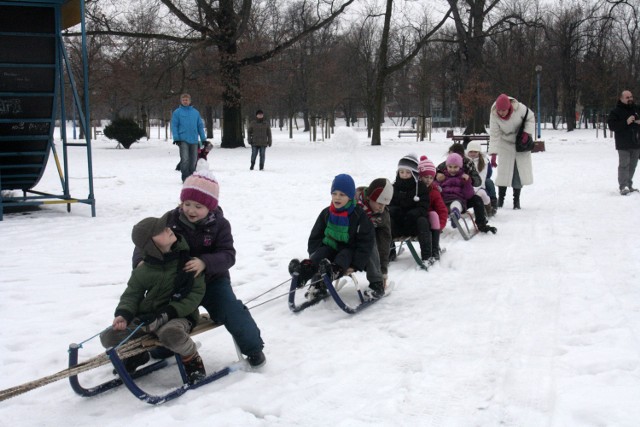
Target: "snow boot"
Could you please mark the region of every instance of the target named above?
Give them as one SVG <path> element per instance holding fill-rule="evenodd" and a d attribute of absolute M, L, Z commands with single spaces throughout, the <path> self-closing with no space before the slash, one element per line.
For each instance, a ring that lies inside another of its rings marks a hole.
<path fill-rule="evenodd" d="M 433 257 L 432 250 L 432 236 L 430 232 L 422 232 L 418 235 L 418 239 L 421 251 L 421 260 L 426 261 Z"/>
<path fill-rule="evenodd" d="M 497 207 L 500 208 L 502 208 L 504 204 L 504 200 L 506 196 L 506 193 L 507 187 L 501 186 L 498 187 L 499 191 L 499 195 Z"/>
<path fill-rule="evenodd" d="M 440 258 L 440 251 L 441 251 L 439 246 L 440 232 L 439 230 L 431 230 L 431 239 L 432 255 L 435 260 L 439 260 Z"/>
<path fill-rule="evenodd" d="M 123 360 L 123 363 L 125 368 L 129 374 L 133 374 L 136 370 L 139 367 L 146 364 L 151 359 L 149 354 L 146 350 L 145 352 L 132 356 Z"/>
<path fill-rule="evenodd" d="M 486 216 L 488 217 L 492 217 L 494 213 L 491 204 L 486 204 L 488 205 L 484 205 L 485 209 Z"/>
<path fill-rule="evenodd" d="M 263 352 L 264 351 L 260 351 L 249 356 L 248 355 L 247 360 L 250 366 L 255 369 L 259 368 L 265 365 L 266 363 L 266 357 Z"/>
<path fill-rule="evenodd" d="M 497 214 L 498 208 L 498 199 L 494 197 L 495 198 L 491 198 L 491 202 L 490 202 L 492 210 L 492 216 L 496 214 Z"/>
<path fill-rule="evenodd" d="M 377 299 L 378 299 L 384 296 L 385 292 L 384 286 L 383 282 L 374 282 L 369 284 L 369 287 L 371 291 L 369 294 L 372 298 Z"/>
<path fill-rule="evenodd" d="M 513 192 L 513 208 L 514 210 L 518 210 L 521 209 L 520 206 L 520 199 L 521 189 L 515 189 L 514 187 Z"/>
<path fill-rule="evenodd" d="M 250 170 L 254 170 L 255 163 L 251 163 L 250 168 Z"/>
<path fill-rule="evenodd" d="M 483 224 L 477 224 L 477 227 L 480 232 L 487 233 L 491 232 L 492 234 L 496 234 L 497 232 L 497 228 L 489 225 L 490 224 L 487 223 Z"/>
<path fill-rule="evenodd" d="M 190 356 L 182 358 L 182 362 L 184 366 L 187 377 L 190 384 L 193 384 L 200 381 L 206 377 L 206 371 L 202 360 L 198 352 Z"/>
<path fill-rule="evenodd" d="M 390 263 L 391 261 L 395 261 L 397 257 L 396 247 L 394 242 L 392 241 L 390 245 L 389 259 Z"/>
<path fill-rule="evenodd" d="M 296 272 L 300 273 L 299 274 L 298 283 L 298 288 L 303 287 L 306 282 L 311 279 L 316 272 L 317 272 L 317 268 L 313 264 L 312 260 L 306 259 L 300 261 L 297 259 L 292 259 L 289 264 L 288 269 L 291 276 Z"/>

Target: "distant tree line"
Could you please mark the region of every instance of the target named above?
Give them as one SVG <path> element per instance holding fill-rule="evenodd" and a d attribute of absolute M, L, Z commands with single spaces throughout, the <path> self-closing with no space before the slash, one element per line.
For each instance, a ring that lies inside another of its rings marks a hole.
<path fill-rule="evenodd" d="M 372 144 L 380 145 L 380 127 L 385 117 L 401 120 L 417 116 L 434 116 L 453 126 L 465 126 L 468 133 L 483 132 L 490 105 L 498 94 L 506 93 L 535 108 L 538 76 L 540 80 L 541 112 L 555 128 L 562 121 L 568 131 L 576 129 L 578 108 L 589 114 L 610 110 L 622 89 L 636 90 L 640 65 L 640 2 L 633 0 L 570 0 L 551 4 L 524 0 L 438 0 L 420 3 L 403 0 L 380 0 L 376 3 L 351 0 L 268 0 L 260 2 L 249 0 L 147 0 L 133 3 L 120 0 L 87 2 L 90 103 L 94 120 L 128 116 L 141 120 L 168 120 L 181 92 L 190 92 L 211 133 L 214 119 L 222 119 L 223 148 L 243 147 L 242 122 L 260 107 L 282 126 L 301 126 L 308 132 L 318 118 L 333 124 L 339 117 L 349 126 L 358 118 L 365 118 Z M 67 39 L 76 67 L 80 71 L 78 33 L 69 33 Z"/>

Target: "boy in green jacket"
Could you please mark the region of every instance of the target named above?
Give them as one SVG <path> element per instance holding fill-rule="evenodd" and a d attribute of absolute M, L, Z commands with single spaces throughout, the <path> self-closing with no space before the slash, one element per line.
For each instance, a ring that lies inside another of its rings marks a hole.
<path fill-rule="evenodd" d="M 149 333 L 157 335 L 162 345 L 181 356 L 190 384 L 202 379 L 207 375 L 204 366 L 195 344 L 189 334 L 199 319 L 198 307 L 205 292 L 204 276 L 194 277 L 193 273 L 184 272 L 184 265 L 190 260 L 189 247 L 185 241 L 177 237 L 167 225 L 167 214 L 160 218 L 146 217 L 132 228 L 132 241 L 143 253 L 144 263 L 133 271 L 115 312 L 115 316 L 111 328 L 101 334 L 100 339 L 106 349 L 118 344 L 130 334 L 129 325 L 133 329 L 142 323 L 144 325 L 132 338 Z M 140 366 L 148 362 L 150 357 L 148 351 L 123 360 L 126 368 L 131 374 Z"/>

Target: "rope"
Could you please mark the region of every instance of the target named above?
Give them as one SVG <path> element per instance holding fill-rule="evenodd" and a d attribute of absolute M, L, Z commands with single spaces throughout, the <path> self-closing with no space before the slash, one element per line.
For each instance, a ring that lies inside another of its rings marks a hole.
<path fill-rule="evenodd" d="M 291 281 L 291 279 L 288 279 L 273 287 L 251 299 L 245 302 L 247 303 L 244 304 L 247 304 L 255 300 L 268 293 L 285 284 Z"/>
<path fill-rule="evenodd" d="M 76 365 L 49 376 L 0 391 L 0 402 L 8 399 L 62 379 L 77 375 L 80 373 L 111 363 L 107 354 L 103 353 Z M 119 357 L 123 359 L 145 352 L 151 347 L 157 346 L 159 342 L 155 336 L 149 334 L 129 341 L 123 344 L 116 350 Z"/>

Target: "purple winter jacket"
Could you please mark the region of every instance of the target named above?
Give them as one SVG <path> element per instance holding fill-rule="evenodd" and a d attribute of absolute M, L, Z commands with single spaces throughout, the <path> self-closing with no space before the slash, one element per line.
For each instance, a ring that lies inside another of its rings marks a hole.
<path fill-rule="evenodd" d="M 221 207 L 217 208 L 198 224 L 192 224 L 183 215 L 181 218 L 181 210 L 179 207 L 171 211 L 166 225 L 185 239 L 189 246 L 191 256 L 200 258 L 206 264 L 205 275 L 205 281 L 208 283 L 213 280 L 223 277 L 230 278 L 229 270 L 235 263 L 236 252 L 233 245 L 233 238 L 229 221 L 224 216 Z M 142 253 L 135 247 L 132 261 L 134 269 L 142 259 Z"/>
<path fill-rule="evenodd" d="M 448 171 L 444 171 L 445 179 L 439 183 L 442 189 L 442 198 L 447 205 L 456 200 L 461 201 L 464 210 L 466 210 L 466 201 L 475 195 L 472 181 L 470 178 L 465 181 L 462 177 L 464 172 L 461 168 L 455 176 L 450 175 Z"/>

